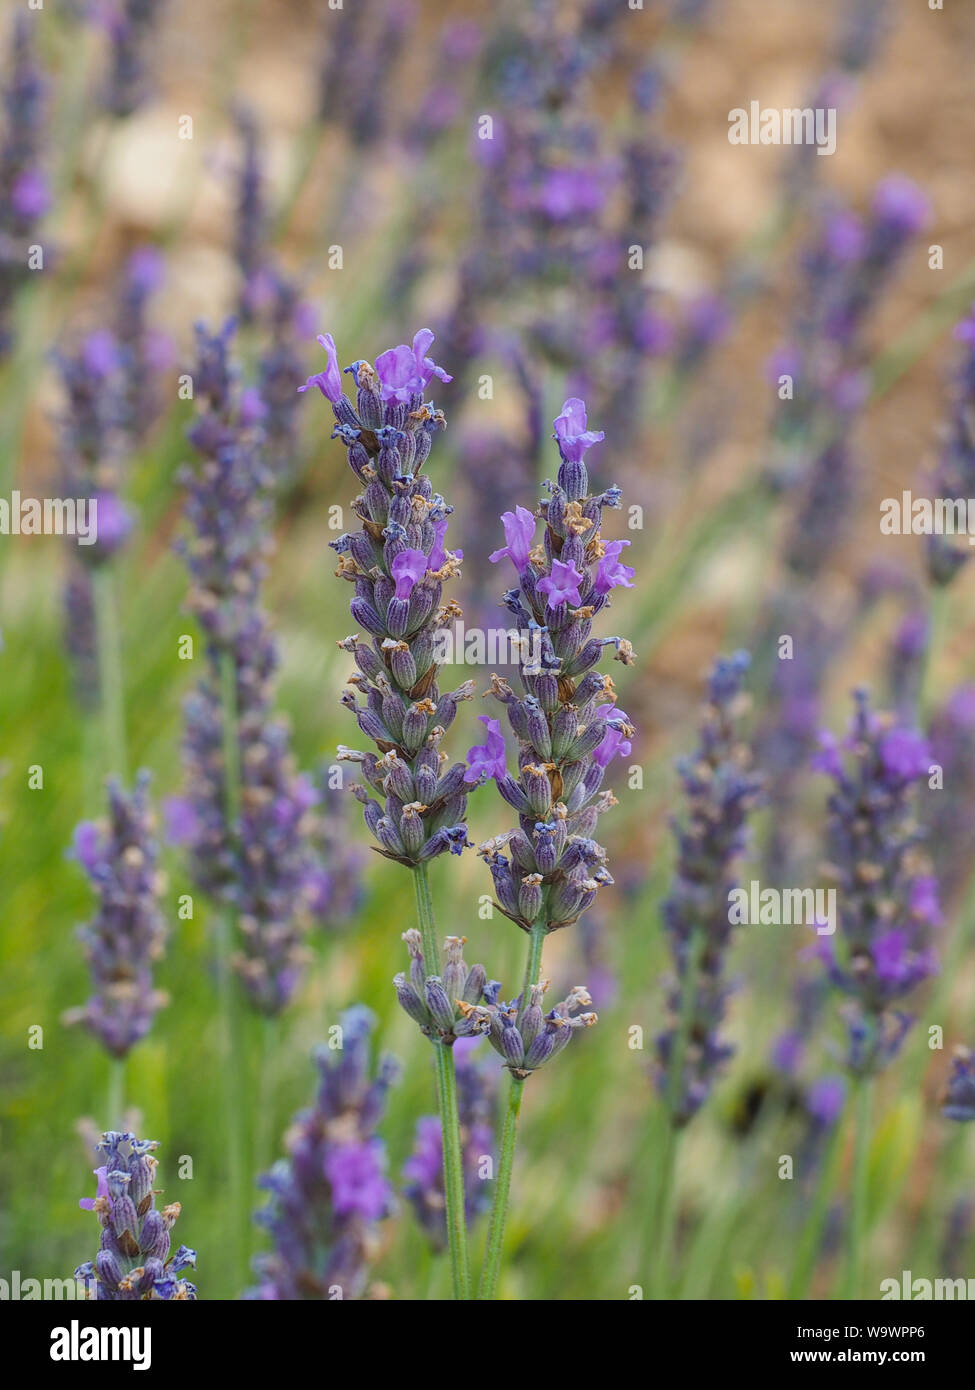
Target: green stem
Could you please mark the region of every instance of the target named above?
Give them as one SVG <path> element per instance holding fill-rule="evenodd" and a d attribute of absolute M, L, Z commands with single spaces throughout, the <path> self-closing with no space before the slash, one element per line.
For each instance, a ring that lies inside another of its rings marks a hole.
<path fill-rule="evenodd" d="M 811 1207 L 799 1238 L 798 1251 L 788 1288 L 788 1298 L 792 1301 L 800 1301 L 806 1298 L 816 1259 L 822 1245 L 830 1198 L 834 1189 L 845 1130 L 842 1115 L 836 1123 L 826 1151 L 822 1156 L 821 1166 Z"/>
<path fill-rule="evenodd" d="M 501 1139 L 501 1147 L 483 1266 L 477 1296 L 479 1301 L 488 1301 L 496 1298 L 517 1136 L 517 1124 L 524 1091 L 524 1079 L 512 1075 Z M 546 933 L 544 909 L 529 931 L 529 944 L 518 1019 L 519 1024 L 529 999 L 531 988 L 539 979 L 543 946 Z"/>
<path fill-rule="evenodd" d="M 120 625 L 113 573 L 110 567 L 104 564 L 95 567 L 92 578 L 96 644 L 103 745 L 103 769 L 115 772 L 124 784 L 127 779 L 127 765 Z"/>
<path fill-rule="evenodd" d="M 437 1042 L 434 1048 L 436 1063 L 438 1099 L 442 1138 L 446 1219 L 454 1298 L 460 1300 L 469 1300 L 471 1296 L 467 1241 L 464 1185 L 456 1079 L 452 1049 Z M 416 865 L 413 873 L 417 910 L 428 973 L 439 974 L 439 957 L 427 865 Z"/>
<path fill-rule="evenodd" d="M 667 1130 L 657 1176 L 657 1189 L 648 1214 L 648 1231 L 644 1253 L 646 1263 L 652 1270 L 651 1286 L 655 1297 L 666 1297 L 675 1236 L 677 1215 L 676 1196 L 676 1175 L 681 1133 L 675 1118 L 678 1114 L 698 979 L 697 959 L 704 933 L 699 929 L 694 931 L 688 944 L 687 963 L 681 999 L 681 1010 L 671 1052 L 667 1077 L 665 1122 Z"/>
<path fill-rule="evenodd" d="M 499 1164 L 486 1244 L 485 1257 L 477 1295 L 479 1301 L 494 1300 L 496 1296 L 517 1134 L 517 1125 L 524 1089 L 524 1080 L 512 1075 L 502 1133 Z"/>
<path fill-rule="evenodd" d="M 124 1130 L 123 1118 L 125 1103 L 125 1072 L 126 1066 L 124 1058 L 111 1058 L 110 1063 L 110 1068 L 108 1092 L 108 1099 L 107 1128 Z"/>
<path fill-rule="evenodd" d="M 872 1078 L 861 1078 L 856 1082 L 854 1098 L 855 1130 L 855 1146 L 848 1234 L 848 1257 L 843 1297 L 850 1301 L 860 1297 L 864 1239 L 866 1234 L 869 1179 L 869 1162 L 873 1089 Z"/>

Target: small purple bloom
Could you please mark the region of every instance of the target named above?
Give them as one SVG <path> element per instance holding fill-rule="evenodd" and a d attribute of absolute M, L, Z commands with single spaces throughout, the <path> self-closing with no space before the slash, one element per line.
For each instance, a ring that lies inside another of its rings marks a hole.
<path fill-rule="evenodd" d="M 555 607 L 571 602 L 577 606 L 582 603 L 578 587 L 584 577 L 572 564 L 556 560 L 552 564 L 552 574 L 539 580 L 537 586 L 538 592 L 546 594 L 550 607 Z"/>
<path fill-rule="evenodd" d="M 18 176 L 11 190 L 11 204 L 18 217 L 32 220 L 40 218 L 47 212 L 51 202 L 50 193 L 47 180 L 43 172 L 37 169 L 26 169 Z"/>
<path fill-rule="evenodd" d="M 325 1175 L 331 1185 L 334 1210 L 339 1216 L 356 1214 L 366 1221 L 378 1221 L 388 1212 L 390 1201 L 390 1190 L 383 1171 L 384 1150 L 380 1140 L 372 1139 L 365 1142 L 336 1145 L 326 1153 L 324 1164 Z"/>
<path fill-rule="evenodd" d="M 578 462 L 582 460 L 587 450 L 593 445 L 605 439 L 604 431 L 592 431 L 587 429 L 587 413 L 584 401 L 576 397 L 571 397 L 564 402 L 561 415 L 554 420 L 555 436 L 563 459 L 570 462 Z"/>
<path fill-rule="evenodd" d="M 82 345 L 82 356 L 85 366 L 93 376 L 103 379 L 109 376 L 120 367 L 120 359 L 118 346 L 114 335 L 107 330 L 99 329 L 88 335 Z"/>
<path fill-rule="evenodd" d="M 96 823 L 92 821 L 83 821 L 76 826 L 73 838 L 72 850 L 75 857 L 85 870 L 91 874 L 98 862 L 100 851 L 100 836 L 99 829 Z"/>
<path fill-rule="evenodd" d="M 905 783 L 926 776 L 932 761 L 932 756 L 926 739 L 917 731 L 904 728 L 894 728 L 884 735 L 879 744 L 878 751 L 882 766 L 888 777 L 898 783 Z"/>
<path fill-rule="evenodd" d="M 507 774 L 505 759 L 505 741 L 502 734 L 499 721 L 482 715 L 478 717 L 488 730 L 484 745 L 473 746 L 468 752 L 467 761 L 468 765 L 463 780 L 469 784 L 478 783 L 493 777 L 497 779 L 504 778 Z"/>
<path fill-rule="evenodd" d="M 318 387 L 323 395 L 334 404 L 338 402 L 342 395 L 341 371 L 338 365 L 336 348 L 332 334 L 318 335 L 317 340 L 326 351 L 328 356 L 328 362 L 325 370 L 307 378 L 305 385 L 298 387 L 298 392 L 305 392 L 314 386 Z"/>
<path fill-rule="evenodd" d="M 445 562 L 446 552 L 444 543 L 449 519 L 445 517 L 434 523 L 435 540 L 428 559 L 428 568 L 434 571 L 439 570 Z M 458 560 L 463 559 L 463 550 L 452 552 Z"/>
<path fill-rule="evenodd" d="M 930 206 L 926 196 L 913 181 L 902 175 L 894 174 L 883 180 L 877 187 L 873 202 L 873 211 L 876 217 L 897 231 L 907 235 L 913 235 L 922 229 L 929 217 Z"/>
<path fill-rule="evenodd" d="M 504 558 L 510 558 L 519 573 L 526 570 L 536 527 L 536 519 L 532 512 L 522 506 L 516 506 L 515 511 L 503 513 L 501 517 L 505 533 L 506 545 L 490 554 L 489 559 L 491 563 L 496 563 Z"/>
<path fill-rule="evenodd" d="M 400 600 L 408 599 L 415 584 L 423 578 L 427 570 L 428 560 L 423 551 L 416 549 L 408 549 L 399 553 L 392 561 L 392 575 L 396 582 L 395 597 Z"/>
<path fill-rule="evenodd" d="M 422 329 L 415 335 L 412 347 L 402 344 L 387 350 L 376 359 L 375 368 L 380 381 L 381 396 L 384 401 L 394 400 L 401 403 L 408 403 L 413 395 L 422 394 L 434 376 L 446 383 L 454 378 L 425 355 L 435 338 L 430 329 Z"/>
<path fill-rule="evenodd" d="M 615 587 L 621 586 L 629 588 L 634 587 L 632 581 L 635 574 L 634 569 L 621 563 L 619 558 L 622 548 L 631 544 L 629 540 L 619 540 L 606 543 L 604 555 L 598 562 L 594 587 L 597 594 L 603 597 Z"/>
<path fill-rule="evenodd" d="M 631 722 L 625 713 L 610 705 L 606 705 L 597 710 L 597 716 L 602 718 L 606 723 L 607 727 L 605 736 L 592 755 L 595 762 L 605 769 L 615 756 L 628 757 L 632 750 L 632 745 L 625 733 L 626 728 L 632 728 Z"/>
<path fill-rule="evenodd" d="M 811 1085 L 807 1099 L 807 1106 L 812 1116 L 824 1126 L 831 1127 L 838 1119 L 842 1111 L 845 1099 L 846 1089 L 844 1079 L 838 1076 L 827 1076 L 819 1079 Z"/>
<path fill-rule="evenodd" d="M 79 1208 L 91 1211 L 95 1209 L 95 1203 L 98 1198 L 109 1197 L 107 1178 L 107 1166 L 102 1166 L 92 1171 L 97 1178 L 96 1199 L 86 1198 L 79 1199 Z"/>
<path fill-rule="evenodd" d="M 877 975 L 883 982 L 896 985 L 907 977 L 907 963 L 906 959 L 907 943 L 906 933 L 899 929 L 893 929 L 877 937 L 873 945 L 874 963 Z"/>

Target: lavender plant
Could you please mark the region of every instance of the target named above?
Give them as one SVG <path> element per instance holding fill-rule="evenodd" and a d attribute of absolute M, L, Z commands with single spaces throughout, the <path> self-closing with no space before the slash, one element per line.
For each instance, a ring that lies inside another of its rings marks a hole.
<path fill-rule="evenodd" d="M 856 1138 L 845 1291 L 848 1298 L 857 1296 L 865 1231 L 873 1078 L 897 1056 L 913 1020 L 899 1005 L 938 969 L 932 933 L 942 922 L 937 883 L 920 848 L 922 833 L 918 818 L 918 790 L 927 777 L 933 760 L 926 740 L 920 733 L 872 711 L 866 691 L 857 691 L 851 731 L 842 745 L 825 733 L 814 765 L 832 779 L 825 848 L 836 879 L 841 906 L 839 939 L 820 937 L 819 953 L 831 986 L 848 1000 L 844 1012 L 848 1038 L 846 1064 L 853 1077 Z"/>
<path fill-rule="evenodd" d="M 605 850 L 593 837 L 599 816 L 616 803 L 611 791 L 600 788 L 613 758 L 629 755 L 634 726 L 617 706 L 612 678 L 595 670 L 606 647 L 615 647 L 615 659 L 628 666 L 634 658 L 631 645 L 624 637 L 593 637 L 592 624 L 616 587 L 632 587 L 634 571 L 620 558 L 627 541 L 606 541 L 601 532 L 603 508 L 619 506 L 619 488 L 591 495 L 585 455 L 605 434 L 589 429 L 584 401 L 570 397 L 553 426 L 561 457 L 557 478 L 539 507 L 545 526 L 542 544 L 534 546 L 537 517 L 523 506 L 503 515 L 506 545 L 492 553 L 493 562 L 511 561 L 518 583 L 503 596 L 506 609 L 515 617 L 522 640 L 519 658 L 519 694 L 503 679 L 493 676 L 491 692 L 504 707 L 519 744 L 517 778 L 507 772 L 500 722 L 484 717 L 486 741 L 470 750 L 465 780 L 474 785 L 493 777 L 500 796 L 519 814 L 519 827 L 492 838 L 478 849 L 492 873 L 498 909 L 529 934 L 529 948 L 521 993 L 510 1004 L 499 1000 L 501 985 L 493 981 L 483 992 L 490 1041 L 504 1059 L 511 1078 L 487 1252 L 478 1296 L 495 1297 L 520 1106 L 525 1078 L 559 1053 L 578 1029 L 596 1023 L 588 992 L 580 986 L 547 1014 L 541 1005 L 548 984 L 540 978 L 544 937 L 577 921 L 604 885 L 612 883 Z M 466 1019 L 482 1020 L 476 1008 L 458 1006 Z"/>
<path fill-rule="evenodd" d="M 168 1300 L 196 1300 L 196 1287 L 182 1276 L 185 1270 L 195 1267 L 196 1252 L 181 1244 L 171 1255 L 171 1231 L 182 1209 L 178 1202 L 157 1209 L 153 1185 L 158 1164 L 152 1153 L 158 1142 L 137 1138 L 135 1134 L 107 1131 L 95 1148 L 105 1161 L 94 1170 L 97 1181 L 96 1197 L 80 1199 L 79 1207 L 96 1213 L 101 1227 L 100 1249 L 95 1259 L 77 1267 L 74 1278 L 84 1283 L 87 1296 L 101 1301 Z"/>
<path fill-rule="evenodd" d="M 318 797 L 308 779 L 295 773 L 288 731 L 270 712 L 277 655 L 260 599 L 269 543 L 270 481 L 250 392 L 241 391 L 229 356 L 232 324 L 214 337 L 198 329 L 198 359 L 194 379 L 199 415 L 189 434 L 201 463 L 182 472 L 191 536 L 178 542 L 192 579 L 190 605 L 206 633 L 206 672 L 185 704 L 184 760 L 187 778 L 186 794 L 169 804 L 171 833 L 189 848 L 195 881 L 232 910 L 239 928 L 239 948 L 231 961 L 254 1008 L 271 1017 L 287 1006 L 299 982 L 306 953 L 302 941 L 316 868 L 310 840 L 310 815 Z"/>
<path fill-rule="evenodd" d="M 739 722 L 749 706 L 743 684 L 750 660 L 743 650 L 716 661 L 709 678 L 697 749 L 677 765 L 687 806 L 684 815 L 673 822 L 678 854 L 671 891 L 661 909 L 674 969 L 666 981 L 668 1026 L 656 1039 L 657 1064 L 655 1078 L 664 1103 L 666 1119 L 662 1157 L 656 1166 L 657 1188 L 648 1210 L 649 1223 L 643 1250 L 645 1261 L 657 1250 L 653 1272 L 658 1294 L 665 1287 L 673 1242 L 675 1217 L 674 1182 L 680 1133 L 706 1101 L 714 1081 L 733 1051 L 720 1034 L 730 988 L 725 964 L 731 940 L 730 895 L 735 886 L 735 867 L 747 844 L 749 816 L 757 802 L 763 782 L 751 768 L 751 750 L 739 731 Z"/>
<path fill-rule="evenodd" d="M 375 1252 L 379 1222 L 394 1211 L 394 1193 L 387 1178 L 385 1146 L 375 1132 L 383 1114 L 387 1090 L 399 1071 L 395 1060 L 387 1055 L 373 1068 L 370 1058 L 375 1017 L 360 1005 L 341 1015 L 338 1047 L 323 1046 L 314 1053 L 320 1081 L 314 1105 L 298 1114 L 286 1138 L 287 1154 L 259 1182 L 269 1193 L 268 1203 L 255 1218 L 271 1237 L 272 1251 L 255 1257 L 254 1268 L 259 1282 L 246 1296 L 258 1300 L 325 1300 L 361 1298 L 366 1289 L 370 1262 Z"/>
<path fill-rule="evenodd" d="M 318 338 L 328 357 L 326 369 L 308 378 L 300 392 L 317 387 L 332 406 L 336 424 L 333 434 L 347 446 L 349 463 L 363 489 L 352 505 L 362 528 L 331 543 L 339 556 L 338 574 L 356 587 L 349 606 L 355 623 L 369 635 L 369 643 L 352 634 L 338 645 L 352 656 L 358 668 L 341 700 L 383 756 L 341 747 L 340 758 L 360 765 L 366 783 L 352 785 L 379 853 L 413 871 L 420 931 L 427 964 L 439 976 L 439 958 L 426 865 L 445 851 L 459 855 L 467 844 L 465 766 L 450 761 L 439 747 L 461 701 L 472 697 L 473 682 L 442 695 L 438 688 L 437 632 L 460 610 L 453 603 L 439 607 L 443 584 L 458 572 L 460 558 L 445 546 L 451 509 L 422 472 L 436 431 L 445 427 L 444 413 L 422 398 L 434 378 L 447 382 L 451 377 L 427 355 L 434 339 L 430 330 L 420 330 L 409 344 L 386 350 L 373 365 L 361 359 L 348 368 L 357 388 L 355 408 L 344 392 L 332 335 Z M 457 1097 L 450 1036 L 435 1037 L 450 1252 L 455 1297 L 467 1298 L 469 1284 Z M 382 805 L 369 790 L 384 796 Z"/>
<path fill-rule="evenodd" d="M 15 294 L 28 278 L 29 249 L 39 224 L 50 206 L 50 193 L 43 165 L 43 148 L 47 84 L 35 58 L 33 29 L 36 21 L 33 13 L 20 11 L 12 23 L 7 78 L 2 92 L 3 128 L 0 137 L 0 361 L 9 354 L 13 345 L 12 309 Z"/>
<path fill-rule="evenodd" d="M 101 1042 L 112 1057 L 122 1059 L 149 1030 L 156 1012 L 167 1000 L 153 985 L 153 970 L 162 955 L 166 933 L 158 899 L 162 885 L 148 793 L 149 773 L 141 772 L 132 795 L 126 795 L 116 781 L 108 783 L 109 813 L 107 823 L 81 822 L 74 835 L 74 855 L 90 879 L 98 900 L 98 913 L 79 933 L 92 976 L 94 992 L 87 1004 L 65 1015 L 65 1023 L 83 1023 Z M 122 1099 L 118 1097 L 115 1110 L 120 1113 Z"/>

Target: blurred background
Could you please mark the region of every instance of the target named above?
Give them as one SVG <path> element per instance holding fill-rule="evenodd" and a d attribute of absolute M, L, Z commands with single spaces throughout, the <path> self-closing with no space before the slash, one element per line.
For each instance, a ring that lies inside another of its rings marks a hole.
<path fill-rule="evenodd" d="M 806 770 L 818 727 L 845 728 L 854 686 L 943 739 L 959 769 L 933 842 L 951 971 L 925 986 L 917 1025 L 882 1081 L 873 1143 L 868 1286 L 903 1269 L 965 1275 L 972 1267 L 972 1135 L 940 1115 L 952 1044 L 975 1041 L 971 794 L 974 787 L 972 569 L 932 585 L 922 538 L 881 536 L 879 502 L 935 474 L 967 347 L 951 335 L 975 298 L 972 67 L 975 11 L 873 0 L 702 0 L 474 5 L 345 0 L 343 8 L 262 3 L 76 3 L 33 12 L 17 0 L 3 14 L 4 131 L 0 249 L 0 495 L 62 496 L 67 479 L 118 499 L 125 536 L 112 556 L 129 769 L 148 768 L 157 806 L 181 792 L 182 707 L 196 674 L 179 656 L 180 636 L 197 632 L 179 554 L 193 402 L 179 388 L 194 359 L 194 324 L 237 320 L 235 358 L 263 402 L 275 510 L 264 601 L 279 653 L 273 705 L 288 722 L 296 765 L 319 776 L 357 731 L 338 702 L 351 662 L 335 645 L 353 628 L 335 569 L 329 508 L 348 508 L 355 491 L 326 401 L 295 388 L 324 365 L 315 334 L 333 333 L 341 366 L 433 329 L 435 357 L 455 378 L 434 397 L 449 420 L 428 465 L 466 559 L 456 595 L 469 625 L 491 622 L 507 578 L 488 563 L 505 508 L 533 504 L 558 465 L 549 425 L 568 395 L 582 395 L 606 441 L 588 458 L 595 486 L 624 489 L 614 535 L 628 537 L 635 587 L 615 591 L 612 631 L 633 641 L 636 663 L 613 673 L 638 737 L 610 784 L 621 803 L 600 827 L 616 884 L 581 923 L 549 939 L 545 964 L 555 989 L 587 982 L 601 1021 L 527 1089 L 501 1296 L 614 1300 L 646 1280 L 645 1211 L 660 1122 L 651 1071 L 670 958 L 659 912 L 675 863 L 669 818 L 682 810 L 674 759 L 692 750 L 706 672 L 718 653 L 753 651 L 749 729 L 771 792 L 738 875 L 818 883 L 827 787 Z M 103 815 L 106 765 L 83 566 L 71 541 L 0 536 L 3 642 L 0 690 L 0 1271 L 62 1278 L 95 1252 L 86 1133 L 103 1127 L 110 1063 L 94 1037 L 61 1021 L 90 988 L 76 929 L 94 910 L 89 883 L 70 852 L 76 823 Z M 726 1035 L 736 1051 L 683 1144 L 677 1214 L 684 1297 L 783 1297 L 815 1180 L 777 1181 L 776 1159 L 816 1140 L 815 1085 L 843 1070 L 830 1006 L 802 1025 L 802 1046 L 784 1056 L 807 966 L 796 930 L 742 930 L 732 943 Z M 396 1004 L 391 985 L 413 909 L 409 876 L 369 852 L 357 806 L 329 797 L 322 827 L 330 874 L 306 936 L 313 959 L 279 1025 L 259 1098 L 251 1089 L 268 1036 L 250 1018 L 240 1046 L 252 1149 L 275 1155 L 291 1117 L 313 1094 L 312 1048 L 355 1000 L 377 1014 L 377 1039 L 403 1063 L 381 1129 L 395 1186 L 432 1100 L 429 1047 Z M 164 1199 L 183 1202 L 179 1237 L 198 1250 L 200 1297 L 237 1298 L 252 1280 L 230 1253 L 212 912 L 159 813 L 166 947 L 155 978 L 170 1000 L 126 1061 L 125 1096 L 137 1130 L 158 1141 Z M 520 976 L 524 942 L 510 921 L 478 916 L 489 875 L 473 852 L 431 866 L 439 930 L 468 937 L 467 955 L 507 982 Z M 369 1283 L 374 1297 L 440 1297 L 448 1287 L 406 1200 L 377 1230 Z M 728 111 L 751 103 L 837 108 L 837 151 L 728 143 Z M 829 387 L 792 419 L 775 387 L 790 355 L 821 343 Z M 842 1146 L 810 1289 L 831 1289 L 850 1153 Z M 489 788 L 472 796 L 468 819 L 475 844 L 507 827 L 508 811 Z M 773 671 L 776 634 L 802 637 L 801 697 Z M 480 740 L 480 699 L 463 706 L 449 738 L 457 756 Z M 852 262 L 854 291 L 839 329 L 820 312 Z M 42 266 L 25 271 L 25 245 L 42 247 Z M 928 1025 L 944 1028 L 944 1050 L 928 1050 Z M 184 893 L 196 895 L 192 921 L 176 914 Z M 192 1181 L 175 1176 L 182 1155 L 193 1157 Z"/>

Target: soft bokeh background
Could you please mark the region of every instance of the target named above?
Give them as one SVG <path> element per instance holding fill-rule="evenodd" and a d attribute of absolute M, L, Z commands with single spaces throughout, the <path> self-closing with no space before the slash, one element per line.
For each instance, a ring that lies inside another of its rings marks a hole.
<path fill-rule="evenodd" d="M 788 331 L 805 216 L 782 191 L 787 150 L 729 146 L 726 115 L 735 105 L 800 106 L 834 64 L 839 34 L 868 5 L 722 0 L 700 7 L 646 1 L 642 11 L 600 4 L 612 38 L 585 93 L 586 118 L 608 150 L 652 120 L 625 96 L 636 68 L 658 61 L 666 77 L 652 128 L 683 160 L 677 189 L 644 272 L 671 317 L 749 268 L 726 335 L 697 370 L 675 384 L 663 358 L 640 380 L 636 430 L 620 456 L 611 418 L 591 419 L 607 436 L 592 470 L 645 508 L 645 528 L 626 532 L 638 585 L 614 595 L 613 630 L 631 638 L 639 660 L 617 677 L 622 703 L 638 724 L 642 791 L 609 779 L 622 804 L 601 826 L 618 888 L 604 891 L 594 928 L 561 933 L 546 946 L 546 974 L 565 986 L 600 973 L 599 1026 L 528 1086 L 501 1293 L 512 1298 L 619 1299 L 643 1279 L 639 1234 L 656 1141 L 649 1043 L 660 1025 L 666 952 L 658 916 L 673 858 L 666 816 L 678 808 L 673 759 L 692 745 L 701 680 L 715 653 L 751 642 L 763 598 L 777 586 L 777 537 L 788 512 L 759 489 L 772 403 L 764 364 Z M 177 657 L 186 581 L 171 544 L 180 527 L 179 469 L 192 407 L 176 400 L 176 376 L 190 361 L 194 320 L 217 324 L 234 311 L 240 286 L 233 245 L 241 148 L 231 111 L 242 100 L 257 114 L 272 248 L 314 307 L 315 330 L 334 333 L 343 364 L 450 320 L 464 256 L 479 234 L 481 169 L 470 152 L 475 119 L 486 110 L 505 118 L 504 87 L 482 54 L 505 31 L 520 63 L 537 65 L 547 34 L 579 24 L 576 5 L 556 5 L 526 40 L 517 7 L 416 4 L 401 13 L 402 52 L 391 74 L 369 91 L 381 134 L 358 148 L 347 110 L 317 119 L 319 70 L 345 17 L 323 5 L 168 3 L 148 46 L 145 99 L 121 119 L 99 109 L 108 47 L 104 22 L 52 6 L 39 27 L 41 57 L 53 76 L 48 162 L 57 193 L 41 239 L 53 254 L 17 300 L 18 347 L 0 370 L 3 494 L 56 495 L 58 384 L 49 351 L 103 324 L 123 256 L 147 240 L 166 254 L 166 283 L 151 312 L 176 346 L 165 413 L 125 469 L 138 533 L 119 561 L 129 762 L 151 769 L 160 799 L 179 790 L 180 703 L 194 675 Z M 0 779 L 0 1273 L 61 1277 L 95 1252 L 95 1225 L 76 1205 L 92 1181 L 78 1122 L 102 1122 L 109 1063 L 93 1039 L 60 1024 L 61 1012 L 86 998 L 87 978 L 74 930 L 92 905 L 84 877 L 65 854 L 76 822 L 101 811 L 99 736 L 73 695 L 62 624 L 63 544 L 51 538 L 1 537 Z M 834 158 L 810 160 L 809 178 L 862 211 L 880 177 L 898 170 L 924 187 L 934 212 L 868 323 L 876 393 L 856 427 L 857 521 L 820 584 L 823 608 L 844 614 L 872 558 L 892 565 L 923 594 L 919 541 L 880 539 L 878 499 L 912 484 L 933 460 L 956 352 L 949 333 L 975 292 L 974 114 L 970 94 L 975 12 L 949 2 L 944 13 L 892 0 L 875 57 L 853 77 Z M 780 1295 L 803 1211 L 799 1184 L 777 1181 L 775 1159 L 797 1143 L 796 1104 L 767 1059 L 785 1019 L 798 942 L 785 930 L 739 934 L 731 967 L 739 983 L 727 1027 L 738 1053 L 689 1137 L 680 1174 L 685 1294 L 720 1298 Z M 127 1095 L 141 1131 L 160 1141 L 161 1187 L 184 1204 L 179 1237 L 198 1250 L 201 1297 L 236 1297 L 248 1276 L 225 1259 L 227 1168 L 219 1124 L 219 1054 L 208 914 L 201 895 L 193 922 L 176 921 L 175 900 L 190 887 L 178 852 L 166 849 L 168 950 L 158 976 L 171 1001 L 127 1065 Z M 966 937 L 959 968 L 938 1001 L 947 1050 L 928 1052 L 921 1025 L 884 1081 L 874 1146 L 871 1279 L 911 1269 L 950 1274 L 944 1249 L 972 1183 L 972 1136 L 938 1115 L 951 1043 L 975 1040 L 972 913 L 959 898 L 945 928 Z M 299 454 L 281 494 L 267 601 L 281 649 L 279 696 L 302 765 L 325 762 L 355 731 L 337 702 L 349 661 L 334 645 L 350 628 L 329 545 L 328 508 L 354 495 L 324 401 L 307 396 L 301 409 Z M 397 1179 L 419 1114 L 432 1110 L 430 1048 L 396 1006 L 390 985 L 413 906 L 407 874 L 366 854 L 361 909 L 350 923 L 310 935 L 316 961 L 279 1034 L 259 1130 L 278 1136 L 312 1091 L 311 1049 L 346 1005 L 360 999 L 379 1015 L 381 1042 L 405 1064 L 382 1128 Z M 501 496 L 471 482 L 479 430 L 523 437 L 525 409 L 498 337 L 477 347 L 463 381 L 436 394 L 451 423 L 430 460 L 436 487 L 453 499 L 469 560 L 499 545 L 496 513 L 535 492 Z M 487 871 L 473 854 L 432 866 L 440 929 L 468 937 L 467 955 L 507 981 L 520 977 L 523 944 L 513 924 L 477 917 Z M 853 684 L 870 681 L 882 703 L 890 637 L 904 609 L 894 593 L 860 620 L 825 678 L 827 722 L 841 726 Z M 439 137 L 417 148 L 406 139 L 422 93 L 445 77 L 437 39 L 449 19 L 477 24 L 482 48 L 455 72 L 457 103 Z M 445 1274 L 419 1256 L 424 1241 L 406 1209 L 384 1228 L 373 1279 L 396 1299 L 444 1292 Z M 524 349 L 550 421 L 569 387 L 567 369 L 532 343 L 530 321 L 547 299 L 523 289 L 509 300 L 499 293 L 478 311 Z M 934 699 L 972 676 L 973 570 L 954 585 L 931 660 Z M 508 825 L 508 812 L 488 789 L 471 799 L 475 842 Z M 801 842 L 814 863 L 823 785 L 806 778 Z M 464 707 L 450 739 L 458 752 L 474 741 L 479 702 Z M 263 1034 L 252 1026 L 240 1062 L 250 1091 Z M 393 21 L 394 5 L 361 4 L 377 36 Z M 825 1036 L 813 1044 L 809 1076 L 832 1065 Z M 391 288 L 405 250 L 420 253 L 418 272 Z M 309 373 L 322 365 L 312 334 L 297 348 Z M 246 363 L 261 351 L 258 329 L 241 338 Z M 27 790 L 27 767 L 44 765 L 44 791 Z M 495 375 L 494 399 L 477 399 L 479 373 Z M 815 1287 L 828 1290 L 833 1266 L 824 1250 Z M 193 1156 L 193 1181 L 175 1178 L 177 1156 Z M 944 246 L 944 270 L 928 269 L 931 242 Z M 365 845 L 365 830 L 350 812 L 346 836 Z M 328 247 L 340 243 L 344 268 L 328 269 Z M 181 116 L 192 115 L 193 140 L 176 138 Z M 44 1026 L 43 1050 L 26 1046 L 34 1025 Z M 629 1047 L 633 1026 L 644 1029 L 647 1048 Z M 555 473 L 548 446 L 537 479 Z"/>

